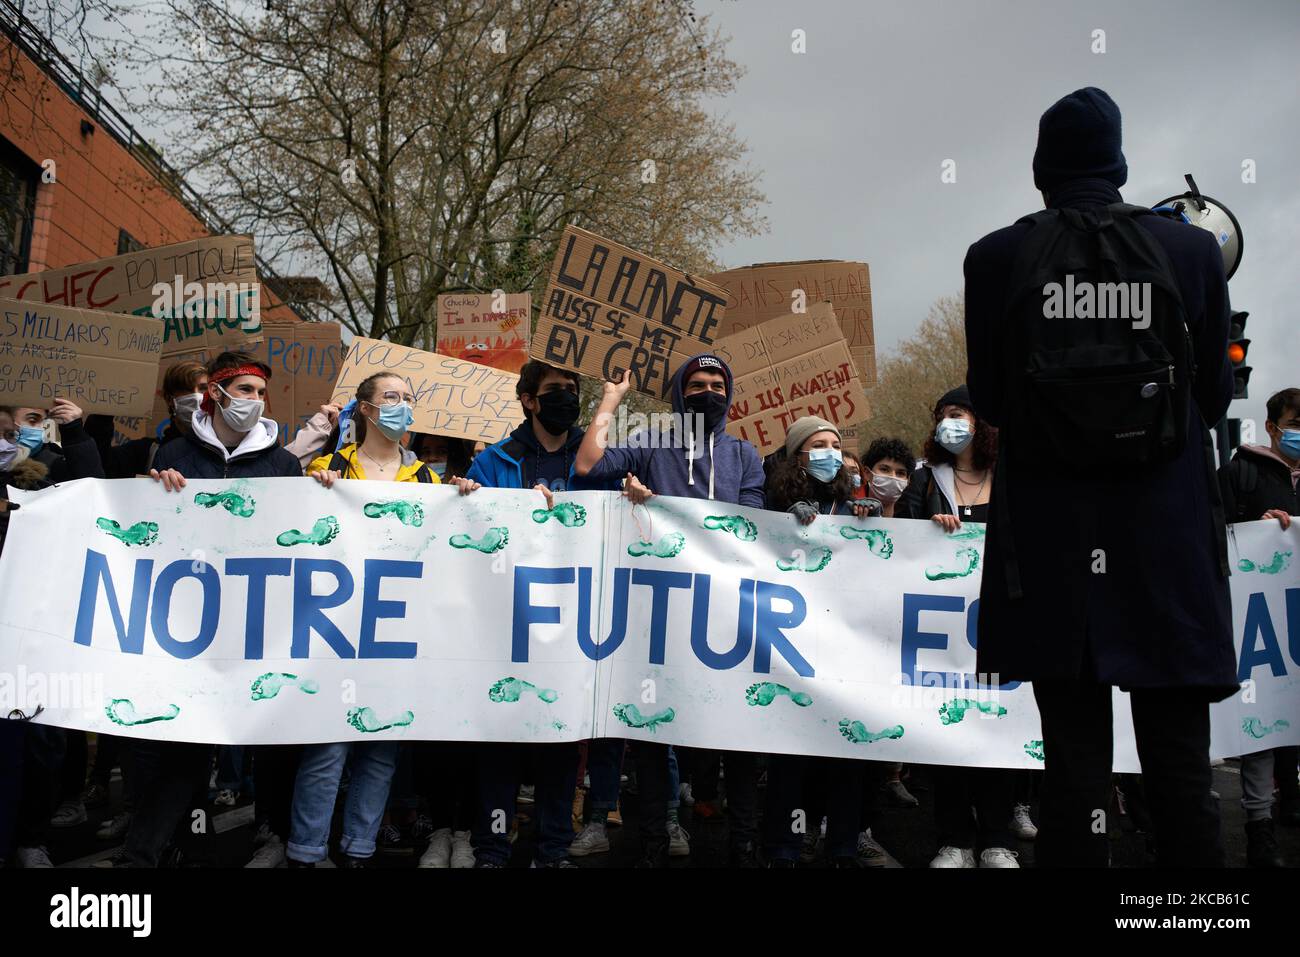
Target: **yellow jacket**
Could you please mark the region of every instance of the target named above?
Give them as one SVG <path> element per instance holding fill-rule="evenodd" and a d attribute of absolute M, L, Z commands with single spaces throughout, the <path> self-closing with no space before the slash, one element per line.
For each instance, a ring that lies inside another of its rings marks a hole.
<path fill-rule="evenodd" d="M 345 446 L 334 453 L 322 455 L 311 461 L 306 470 L 307 474 L 329 470 L 331 461 L 336 454 L 344 460 L 339 469 L 344 479 L 367 479 L 358 454 L 357 445 L 353 443 Z M 426 466 L 411 450 L 401 447 L 402 461 L 395 480 L 401 482 L 418 482 L 417 473 Z M 441 484 L 439 476 L 430 469 L 426 469 L 433 484 Z"/>

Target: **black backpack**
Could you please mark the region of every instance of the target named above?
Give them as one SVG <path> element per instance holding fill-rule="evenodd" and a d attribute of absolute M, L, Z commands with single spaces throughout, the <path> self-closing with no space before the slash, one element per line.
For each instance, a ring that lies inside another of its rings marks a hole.
<path fill-rule="evenodd" d="M 1185 448 L 1194 368 L 1192 346 L 1181 293 L 1165 250 L 1136 221 L 1152 212 L 1142 207 L 1119 203 L 1096 209 L 1049 209 L 1021 218 L 1033 226 L 1021 247 L 1013 270 L 1008 311 L 1010 418 L 1018 452 L 1071 469 L 1082 467 L 1152 467 L 1176 459 Z M 1142 323 L 1134 316 L 1139 289 L 1146 304 Z M 1091 310 L 1082 294 L 1093 292 Z"/>

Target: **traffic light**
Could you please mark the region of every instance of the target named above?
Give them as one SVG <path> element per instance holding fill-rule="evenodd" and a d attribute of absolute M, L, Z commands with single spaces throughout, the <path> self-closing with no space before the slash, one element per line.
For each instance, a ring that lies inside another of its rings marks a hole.
<path fill-rule="evenodd" d="M 1248 349 L 1251 341 L 1244 337 L 1245 325 L 1249 313 L 1244 311 L 1235 311 L 1231 314 L 1227 350 L 1234 377 L 1233 399 L 1247 398 L 1247 387 L 1252 368 L 1245 364 Z"/>

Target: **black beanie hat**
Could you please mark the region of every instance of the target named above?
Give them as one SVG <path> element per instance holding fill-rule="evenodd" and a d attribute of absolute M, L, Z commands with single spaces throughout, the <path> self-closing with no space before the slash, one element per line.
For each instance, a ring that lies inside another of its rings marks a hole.
<path fill-rule="evenodd" d="M 1041 117 L 1036 151 L 1033 160 L 1034 185 L 1041 191 L 1050 191 L 1064 182 L 1082 178 L 1100 178 L 1108 180 L 1118 188 L 1127 181 L 1127 164 L 1121 149 L 1121 118 L 1119 109 L 1109 95 L 1094 86 L 1074 91 L 1056 102 Z"/>
<path fill-rule="evenodd" d="M 956 405 L 975 413 L 967 385 L 963 384 L 942 395 L 935 405 L 933 414 L 937 417 L 945 406 Z"/>

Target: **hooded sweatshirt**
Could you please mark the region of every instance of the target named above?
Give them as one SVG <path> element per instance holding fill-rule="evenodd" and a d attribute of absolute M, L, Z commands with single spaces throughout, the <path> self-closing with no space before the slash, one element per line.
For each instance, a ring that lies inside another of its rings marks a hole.
<path fill-rule="evenodd" d="M 285 476 L 302 476 L 301 466 L 296 457 L 277 445 L 278 425 L 272 420 L 260 419 L 233 450 L 227 449 L 215 432 L 210 416 L 201 411 L 194 414 L 192 422 L 193 432 L 159 447 L 152 466 L 159 471 L 174 467 L 186 478 L 201 479 L 244 478 Z"/>
<path fill-rule="evenodd" d="M 765 508 L 765 476 L 760 456 L 752 444 L 736 438 L 725 431 L 727 418 L 725 414 L 714 430 L 701 440 L 692 429 L 681 435 L 680 423 L 657 435 L 641 430 L 629 437 L 628 446 L 609 447 L 587 477 L 594 479 L 620 479 L 630 472 L 656 494 L 707 499 L 759 508 Z M 670 393 L 672 409 L 679 417 L 686 414 L 683 373 L 695 363 L 691 361 L 682 365 L 672 379 Z M 729 411 L 734 394 L 730 369 L 719 359 L 712 356 L 721 367 L 726 379 L 726 402 Z"/>
<path fill-rule="evenodd" d="M 563 446 L 554 453 L 546 451 L 538 441 L 528 417 L 505 439 L 488 447 L 474 459 L 466 477 L 486 487 L 523 489 L 532 487 L 539 473 L 557 471 L 568 476 L 564 486 L 569 490 L 616 490 L 619 483 L 575 476 L 574 469 L 577 453 L 585 432 L 578 428 L 571 428 Z"/>

